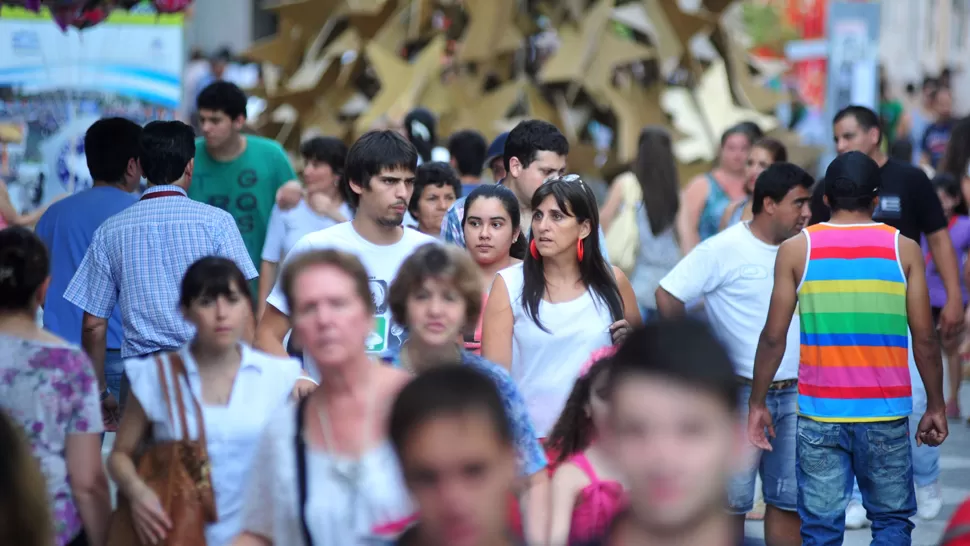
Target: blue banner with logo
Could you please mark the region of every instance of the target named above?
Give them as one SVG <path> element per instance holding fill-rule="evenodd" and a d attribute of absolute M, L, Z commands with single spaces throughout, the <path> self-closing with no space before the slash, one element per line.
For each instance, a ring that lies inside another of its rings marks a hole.
<path fill-rule="evenodd" d="M 46 12 L 35 13 L 18 8 L 4 7 L 0 16 L 0 127 L 17 127 L 19 131 L 0 131 L 0 143 L 9 165 L 0 174 L 14 193 L 21 196 L 22 202 L 15 205 L 27 211 L 65 192 L 73 193 L 90 187 L 91 183 L 84 156 L 83 137 L 86 130 L 97 119 L 104 116 L 121 116 L 142 123 L 158 119 L 173 119 L 182 96 L 182 75 L 184 59 L 182 15 L 158 15 L 149 4 L 129 11 L 115 10 L 104 23 L 82 31 L 72 29 L 61 31 Z"/>

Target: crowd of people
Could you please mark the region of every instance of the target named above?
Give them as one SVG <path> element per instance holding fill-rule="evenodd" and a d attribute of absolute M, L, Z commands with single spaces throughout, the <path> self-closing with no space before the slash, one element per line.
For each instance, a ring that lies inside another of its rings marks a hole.
<path fill-rule="evenodd" d="M 52 204 L 32 231 L 18 226 L 0 231 L 0 396 L 4 489 L 0 494 L 0 544 L 115 545 L 127 544 L 290 545 L 746 545 L 745 518 L 764 517 L 767 545 L 841 545 L 845 529 L 871 521 L 874 544 L 910 545 L 914 514 L 931 520 L 941 509 L 938 449 L 948 434 L 941 353 L 950 354 L 950 409 L 956 408 L 966 292 L 959 265 L 967 253 L 966 199 L 958 181 L 929 180 L 922 169 L 886 156 L 882 125 L 875 111 L 853 105 L 833 120 L 839 154 L 820 181 L 786 160 L 785 147 L 744 123 L 724 133 L 717 167 L 680 191 L 670 135 L 655 126 L 642 130 L 638 156 L 601 208 L 588 182 L 568 171 L 569 141 L 552 123 L 527 119 L 489 145 L 480 134 L 463 130 L 439 147 L 424 111 L 413 116 L 407 130 L 373 130 L 348 147 L 338 139 L 320 136 L 303 143 L 301 182 L 279 144 L 244 132 L 246 95 L 233 84 L 215 81 L 197 95 L 201 137 L 178 120 L 139 125 L 121 118 L 101 118 L 87 131 L 84 147 L 95 187 Z M 940 164 L 970 161 L 956 128 Z M 117 432 L 106 465 L 101 456 L 104 431 Z M 143 176 L 150 185 L 139 197 L 132 193 Z"/>

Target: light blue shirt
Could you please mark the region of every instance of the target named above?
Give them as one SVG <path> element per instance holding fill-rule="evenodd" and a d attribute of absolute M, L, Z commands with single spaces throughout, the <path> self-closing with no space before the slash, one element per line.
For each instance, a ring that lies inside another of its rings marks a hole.
<path fill-rule="evenodd" d="M 194 329 L 182 316 L 179 309 L 179 298 L 182 279 L 190 265 L 206 256 L 222 256 L 233 260 L 248 280 L 255 278 L 257 273 L 233 217 L 221 209 L 189 199 L 180 187 L 167 185 L 150 187 L 139 202 L 107 220 L 98 228 L 77 272 L 66 289 L 64 298 L 94 316 L 108 318 L 117 303 L 120 307 L 123 333 L 122 358 L 131 358 L 183 346 L 194 334 Z M 178 195 L 147 199 L 152 193 L 174 191 Z"/>
<path fill-rule="evenodd" d="M 115 186 L 98 186 L 75 194 L 51 205 L 38 222 L 35 232 L 45 244 L 50 254 L 51 279 L 44 304 L 44 328 L 73 344 L 81 345 L 83 310 L 65 299 L 64 294 L 71 280 L 79 268 L 97 229 L 110 217 L 121 212 L 136 202 L 137 197 Z M 116 304 L 110 314 L 107 335 L 107 349 L 119 350 L 123 341 L 120 309 Z"/>

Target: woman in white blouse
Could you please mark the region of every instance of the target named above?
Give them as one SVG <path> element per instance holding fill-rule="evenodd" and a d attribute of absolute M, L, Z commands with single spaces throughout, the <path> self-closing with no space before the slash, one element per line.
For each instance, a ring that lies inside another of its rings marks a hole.
<path fill-rule="evenodd" d="M 242 530 L 243 484 L 250 471 L 264 425 L 287 401 L 303 373 L 297 361 L 270 356 L 253 349 L 239 341 L 252 317 L 252 300 L 245 277 L 231 260 L 206 256 L 189 267 L 182 282 L 180 303 L 184 317 L 198 328 L 195 338 L 179 352 L 189 379 L 177 381 L 184 398 L 195 397 L 202 409 L 218 520 L 206 527 L 207 546 L 225 546 Z M 154 357 L 127 360 L 125 364 L 131 390 L 108 463 L 108 470 L 121 491 L 131 502 L 135 529 L 144 544 L 156 544 L 164 538 L 170 523 L 156 495 L 138 475 L 133 458 L 146 434 L 158 441 L 183 439 L 183 431 L 170 417 Z M 193 404 L 186 402 L 189 437 L 199 438 Z M 173 385 L 170 354 L 162 358 L 168 384 Z"/>
<path fill-rule="evenodd" d="M 596 200 L 588 186 L 575 174 L 545 182 L 532 197 L 531 239 L 525 261 L 499 272 L 491 289 L 483 319 L 482 356 L 506 367 L 516 381 L 525 399 L 538 434 L 544 438 L 554 425 L 579 374 L 580 367 L 593 351 L 618 342 L 642 321 L 635 295 L 629 281 L 622 272 L 605 261 L 598 241 L 599 218 Z"/>
<path fill-rule="evenodd" d="M 391 402 L 410 377 L 407 372 L 379 364 L 366 353 L 366 341 L 374 326 L 375 306 L 365 268 L 354 255 L 333 250 L 303 252 L 287 264 L 280 282 L 291 311 L 293 334 L 315 364 L 322 379 L 320 387 L 296 406 L 273 415 L 264 432 L 255 463 L 260 470 L 251 474 L 246 499 L 243 533 L 234 544 L 238 546 L 355 546 L 384 543 L 395 538 L 413 519 L 415 510 L 403 480 L 397 460 L 386 431 Z"/>
<path fill-rule="evenodd" d="M 278 202 L 271 212 L 262 254 L 258 300 L 261 312 L 269 293 L 277 279 L 278 267 L 290 250 L 303 236 L 352 219 L 353 213 L 340 189 L 339 182 L 343 172 L 347 151 L 346 145 L 339 139 L 331 137 L 316 137 L 302 143 L 300 151 L 303 161 L 303 186 L 295 181 L 286 184 L 279 191 Z"/>

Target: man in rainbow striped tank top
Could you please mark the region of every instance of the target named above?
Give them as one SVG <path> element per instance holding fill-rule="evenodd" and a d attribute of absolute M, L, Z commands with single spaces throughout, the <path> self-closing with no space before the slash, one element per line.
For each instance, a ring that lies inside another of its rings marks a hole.
<path fill-rule="evenodd" d="M 845 511 L 851 496 L 853 478 L 857 478 L 872 527 L 873 545 L 911 545 L 912 517 L 916 511 L 908 417 L 912 411 L 912 390 L 909 373 L 907 325 L 912 334 L 914 359 L 927 392 L 927 409 L 916 429 L 917 444 L 939 445 L 948 436 L 942 387 L 942 359 L 930 310 L 923 259 L 918 244 L 889 226 L 871 221 L 880 181 L 878 164 L 861 152 L 849 152 L 836 158 L 826 171 L 825 203 L 832 209 L 831 221 L 812 226 L 783 244 L 778 253 L 771 304 L 756 355 L 748 425 L 750 440 L 762 449 L 771 449 L 765 433 L 773 434 L 771 418 L 765 407 L 766 393 L 784 353 L 787 332 L 796 307 L 800 316 L 801 340 L 798 391 L 799 418 L 796 445 L 796 470 L 803 545 L 841 545 L 844 537 Z"/>

